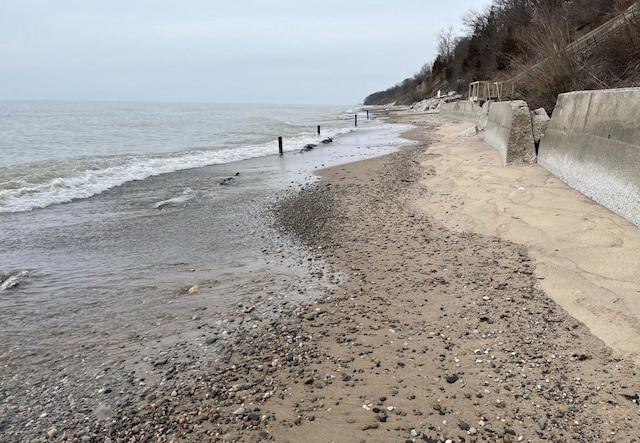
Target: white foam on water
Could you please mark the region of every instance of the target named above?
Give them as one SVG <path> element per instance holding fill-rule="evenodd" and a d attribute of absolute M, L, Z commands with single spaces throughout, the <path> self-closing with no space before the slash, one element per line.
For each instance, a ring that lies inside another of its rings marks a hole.
<path fill-rule="evenodd" d="M 8 289 L 12 288 L 18 285 L 22 277 L 25 277 L 29 275 L 29 271 L 23 270 L 16 273 L 5 276 L 1 276 L 4 278 L 0 282 L 0 291 L 4 291 Z"/>
<path fill-rule="evenodd" d="M 228 163 L 253 158 L 277 154 L 279 145 L 276 140 L 270 143 L 231 149 L 205 150 L 196 150 L 149 156 L 121 156 L 70 160 L 58 164 L 60 173 L 56 173 L 56 165 L 49 166 L 41 164 L 23 166 L 21 171 L 5 168 L 2 175 L 9 176 L 9 180 L 0 183 L 0 213 L 23 212 L 56 204 L 66 203 L 77 199 L 88 198 L 130 181 L 141 180 L 152 176 L 211 165 Z M 308 143 L 317 143 L 322 139 L 334 137 L 349 132 L 350 129 L 341 128 L 326 131 L 321 137 L 310 133 L 297 135 L 283 141 L 283 151 L 289 152 L 298 150 Z"/>

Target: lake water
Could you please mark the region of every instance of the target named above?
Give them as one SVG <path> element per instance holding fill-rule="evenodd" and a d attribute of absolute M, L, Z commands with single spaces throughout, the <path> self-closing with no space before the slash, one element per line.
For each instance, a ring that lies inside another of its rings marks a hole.
<path fill-rule="evenodd" d="M 277 194 L 313 180 L 313 170 L 392 152 L 403 143 L 397 135 L 405 128 L 366 118 L 364 111 L 359 112 L 359 128 L 354 128 L 354 110 L 344 106 L 286 106 L 195 104 L 0 101 L 0 333 L 3 350 L 55 348 L 71 343 L 113 341 L 146 333 L 170 320 L 194 318 L 194 310 L 225 311 L 261 300 L 314 297 L 320 295 L 332 281 L 319 281 L 311 276 L 314 267 L 325 265 L 300 259 L 306 252 L 272 228 L 268 210 Z M 278 155 L 277 136 L 283 136 L 285 155 Z M 197 285 L 199 291 L 190 298 L 184 295 Z M 319 145 L 311 151 L 300 152 L 309 143 Z M 330 137 L 333 143 L 320 143 Z"/>

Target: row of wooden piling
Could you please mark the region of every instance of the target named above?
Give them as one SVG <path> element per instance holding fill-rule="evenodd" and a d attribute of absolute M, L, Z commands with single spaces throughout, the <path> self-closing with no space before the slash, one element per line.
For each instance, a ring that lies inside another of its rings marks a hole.
<path fill-rule="evenodd" d="M 278 136 L 278 142 L 279 154 L 283 156 L 283 140 L 282 136 Z M 354 114 L 354 126 L 357 127 L 358 125 L 358 113 Z M 317 127 L 317 135 L 319 136 L 321 133 L 321 127 L 319 124 Z M 369 112 L 367 109 L 366 113 L 366 117 L 368 121 L 369 119 Z"/>

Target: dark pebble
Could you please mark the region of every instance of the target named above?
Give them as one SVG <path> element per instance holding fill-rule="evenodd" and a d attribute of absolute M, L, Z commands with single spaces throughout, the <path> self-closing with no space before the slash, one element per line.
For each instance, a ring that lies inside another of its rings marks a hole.
<path fill-rule="evenodd" d="M 454 374 L 446 377 L 446 381 L 450 384 L 452 384 L 456 382 L 459 378 L 456 374 Z"/>

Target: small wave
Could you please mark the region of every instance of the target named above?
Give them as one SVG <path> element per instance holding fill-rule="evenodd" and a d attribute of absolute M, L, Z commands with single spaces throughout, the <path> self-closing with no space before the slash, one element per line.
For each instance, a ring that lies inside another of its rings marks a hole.
<path fill-rule="evenodd" d="M 213 151 L 189 151 L 164 155 L 146 156 L 129 156 L 101 159 L 99 167 L 95 165 L 96 158 L 85 161 L 77 161 L 71 169 L 67 165 L 61 166 L 58 173 L 53 165 L 47 174 L 37 174 L 14 179 L 9 186 L 0 187 L 0 213 L 23 212 L 93 196 L 125 183 L 176 171 L 241 160 L 252 157 L 277 153 L 276 141 L 270 146 L 256 146 L 243 149 L 233 149 Z M 15 186 L 18 182 L 22 186 Z"/>
<path fill-rule="evenodd" d="M 58 164 L 46 163 L 23 165 L 20 171 L 4 168 L 3 172 L 10 176 L 8 180 L 0 184 L 0 213 L 24 212 L 57 204 L 67 203 L 77 199 L 88 198 L 125 183 L 176 171 L 226 163 L 277 154 L 277 140 L 268 143 L 216 150 L 195 150 L 143 156 L 132 156 L 96 157 L 72 159 Z M 284 151 L 296 151 L 308 143 L 315 143 L 319 140 L 316 131 L 309 130 L 286 139 Z M 335 137 L 350 131 L 345 128 L 333 128 L 322 132 L 322 138 Z"/>
<path fill-rule="evenodd" d="M 26 277 L 29 275 L 29 271 L 23 270 L 13 274 L 0 274 L 0 291 L 2 291 L 13 288 L 19 284 L 22 277 Z"/>

